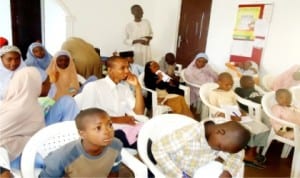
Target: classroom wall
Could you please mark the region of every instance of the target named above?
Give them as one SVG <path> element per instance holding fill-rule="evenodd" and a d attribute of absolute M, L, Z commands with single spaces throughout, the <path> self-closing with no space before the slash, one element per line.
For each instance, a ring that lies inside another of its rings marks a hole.
<path fill-rule="evenodd" d="M 10 17 L 11 17 L 10 8 L 10 1 L 8 0 L 0 0 L 0 32 L 0 36 L 5 37 L 9 42 L 9 44 L 11 44 L 12 38 L 11 26 L 11 22 Z"/>
<path fill-rule="evenodd" d="M 169 51 L 175 52 L 175 50 L 178 22 L 179 17 L 178 14 L 181 2 L 180 0 L 163 0 L 165 1 L 155 0 L 150 1 L 146 0 L 112 0 L 108 1 L 102 0 L 90 0 L 83 5 L 83 1 L 79 0 L 65 0 L 63 1 L 70 11 L 75 17 L 73 29 L 73 35 L 82 37 L 101 49 L 102 55 L 111 55 L 113 51 L 130 49 L 130 46 L 126 46 L 124 43 L 125 35 L 125 27 L 128 22 L 133 21 L 133 17 L 130 11 L 130 7 L 134 4 L 139 4 L 143 7 L 144 13 L 144 18 L 148 19 L 152 26 L 154 35 L 151 43 L 153 58 L 160 58 L 165 53 Z"/>
<path fill-rule="evenodd" d="M 128 22 L 133 20 L 130 10 L 131 5 L 136 3 L 141 4 L 144 9 L 144 17 L 150 20 L 154 33 L 154 37 L 151 43 L 153 58 L 157 60 L 167 52 L 175 52 L 177 39 L 178 28 L 178 24 L 180 13 L 181 0 L 108 0 L 89 0 L 85 1 L 79 0 L 46 0 L 56 2 L 66 12 L 65 17 L 61 17 L 58 13 L 52 15 L 60 19 L 64 19 L 68 22 L 66 27 L 60 27 L 60 22 L 54 27 L 60 29 L 60 33 L 66 32 L 66 36 L 80 36 L 101 49 L 102 55 L 110 55 L 115 50 L 129 49 L 123 44 L 125 26 Z M 209 31 L 206 51 L 210 58 L 210 63 L 219 70 L 224 70 L 223 64 L 228 61 L 233 31 L 237 9 L 239 3 L 253 3 L 274 2 L 273 14 L 266 46 L 263 55 L 261 64 L 262 74 L 267 73 L 278 74 L 292 65 L 298 63 L 300 56 L 298 44 L 300 40 L 300 23 L 298 23 L 300 15 L 300 0 L 290 0 L 286 1 L 280 0 L 232 0 L 228 1 L 220 0 L 212 0 L 212 6 Z M 8 6 L 4 3 L 10 0 L 0 0 L 1 8 Z M 47 38 L 53 40 L 57 40 L 56 33 Z M 0 24 L 2 29 L 4 22 L 0 16 Z M 51 41 L 48 41 L 46 36 L 46 42 L 53 44 Z M 0 31 L 0 36 L 4 34 Z"/>
<path fill-rule="evenodd" d="M 114 49 L 125 48 L 122 43 L 124 28 L 127 22 L 133 19 L 128 9 L 132 4 L 137 3 L 142 5 L 145 13 L 143 16 L 151 21 L 154 33 L 152 44 L 153 57 L 157 59 L 168 51 L 175 52 L 178 29 L 178 23 L 180 12 L 181 0 L 163 0 L 165 1 L 155 0 L 150 1 L 144 0 L 129 0 L 125 1 L 115 0 L 106 1 L 102 0 L 90 0 L 83 10 L 83 2 L 79 0 L 65 0 L 66 4 L 73 13 L 77 14 L 74 29 L 74 34 L 85 38 L 100 47 L 105 55 L 110 54 Z M 279 0 L 259 0 L 255 1 L 245 0 L 233 0 L 229 1 L 219 0 L 213 0 L 206 52 L 209 56 L 211 60 L 211 64 L 219 70 L 224 70 L 224 63 L 228 61 L 233 31 L 238 4 L 243 3 L 267 3 L 274 2 L 273 14 L 266 46 L 263 53 L 261 67 L 263 75 L 265 72 L 276 74 L 281 72 L 297 62 L 300 57 L 297 44 L 300 40 L 300 23 L 297 23 L 300 16 L 300 0 L 294 0 L 285 1 Z"/>
<path fill-rule="evenodd" d="M 272 19 L 265 49 L 263 53 L 261 66 L 262 74 L 269 73 L 278 74 L 294 64 L 299 63 L 300 55 L 299 51 L 300 33 L 300 23 L 297 23 L 298 19 L 300 16 L 300 0 L 292 0 L 286 1 L 278 0 L 268 1 L 264 0 L 250 1 L 233 0 L 229 1 L 219 0 L 213 0 L 213 2 L 207 47 L 207 53 L 212 59 L 212 63 L 220 69 L 222 69 L 222 64 L 228 60 L 233 29 L 235 22 L 235 17 L 239 3 L 256 2 L 256 3 L 265 2 L 273 2 L 274 5 Z"/>

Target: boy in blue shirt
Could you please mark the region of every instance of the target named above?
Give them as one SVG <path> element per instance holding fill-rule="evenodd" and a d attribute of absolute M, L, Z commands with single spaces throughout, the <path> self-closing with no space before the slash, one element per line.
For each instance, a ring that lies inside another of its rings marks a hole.
<path fill-rule="evenodd" d="M 81 139 L 69 143 L 49 154 L 45 160 L 45 166 L 39 177 L 117 177 L 118 175 L 121 158 L 120 152 L 122 148 L 122 144 L 118 139 L 114 138 L 114 132 L 111 119 L 105 111 L 97 108 L 90 108 L 80 112 L 75 119 L 77 128 Z"/>

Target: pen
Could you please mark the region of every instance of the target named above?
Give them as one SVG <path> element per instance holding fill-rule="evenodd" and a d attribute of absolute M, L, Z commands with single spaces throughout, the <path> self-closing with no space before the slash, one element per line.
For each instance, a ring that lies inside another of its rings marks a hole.
<path fill-rule="evenodd" d="M 236 117 L 240 117 L 237 113 L 233 112 L 232 112 Z"/>

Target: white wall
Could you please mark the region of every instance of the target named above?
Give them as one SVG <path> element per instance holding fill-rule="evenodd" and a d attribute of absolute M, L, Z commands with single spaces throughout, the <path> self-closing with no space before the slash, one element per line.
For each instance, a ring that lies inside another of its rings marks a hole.
<path fill-rule="evenodd" d="M 12 44 L 12 39 L 11 22 L 10 4 L 10 0 L 0 0 L 0 8 L 1 6 L 0 13 L 0 37 L 5 37 L 9 42 L 9 44 Z"/>
<path fill-rule="evenodd" d="M 44 44 L 49 53 L 53 55 L 59 50 L 61 49 L 61 44 L 65 41 L 67 32 L 66 19 L 69 14 L 68 15 L 61 6 L 58 6 L 61 4 L 56 3 L 59 1 L 53 0 L 44 0 L 44 11 L 44 21 L 45 25 L 44 30 L 45 30 L 44 34 L 45 38 Z"/>
<path fill-rule="evenodd" d="M 114 50 L 122 50 L 131 48 L 123 43 L 125 36 L 125 27 L 128 22 L 133 21 L 133 16 L 131 15 L 130 8 L 133 4 L 139 4 L 143 7 L 144 13 L 144 18 L 148 19 L 152 25 L 154 37 L 151 43 L 153 56 L 154 58 L 158 58 L 168 51 L 175 51 L 176 38 L 179 18 L 178 13 L 180 10 L 180 0 L 154 0 L 150 1 L 146 0 L 101 0 L 90 0 L 86 3 L 88 1 L 76 0 L 64 0 L 64 2 L 72 14 L 76 14 L 75 17 L 73 35 L 81 37 L 94 45 L 100 47 L 102 55 L 111 55 Z"/>
<path fill-rule="evenodd" d="M 152 50 L 154 59 L 157 59 L 168 51 L 175 52 L 178 29 L 178 23 L 180 12 L 181 0 L 108 0 L 88 0 L 84 1 L 80 0 L 56 0 L 59 4 L 64 6 L 63 9 L 67 9 L 68 13 L 74 16 L 74 22 L 66 25 L 66 36 L 74 35 L 85 39 L 94 45 L 100 48 L 102 55 L 110 55 L 115 50 L 127 48 L 123 44 L 125 26 L 128 22 L 133 20 L 130 10 L 131 5 L 136 4 L 141 4 L 144 10 L 144 17 L 150 20 L 154 33 L 154 37 L 152 43 Z M 223 64 L 228 61 L 233 31 L 237 9 L 239 3 L 270 2 L 274 3 L 273 15 L 265 49 L 262 58 L 262 71 L 264 75 L 265 72 L 276 74 L 281 72 L 297 62 L 300 56 L 298 44 L 300 41 L 300 23 L 298 23 L 300 15 L 300 0 L 294 0 L 285 1 L 281 0 L 258 0 L 254 1 L 246 0 L 213 0 L 208 38 L 206 51 L 210 58 L 210 62 L 219 70 L 224 70 Z M 6 3 L 10 0 L 0 0 L 1 5 L 0 26 L 1 24 L 0 33 L 2 36 L 3 22 L 7 28 L 8 24 L 2 20 L 2 9 L 7 10 L 9 7 Z M 56 14 L 56 18 L 65 19 L 69 19 L 67 13 L 65 16 Z M 55 30 L 61 32 L 65 30 L 58 23 Z M 51 34 L 49 38 L 56 39 L 56 34 Z M 8 32 L 7 36 L 11 36 Z"/>
<path fill-rule="evenodd" d="M 253 2 L 274 2 L 273 14 L 266 46 L 262 58 L 262 74 L 267 73 L 265 72 L 276 74 L 281 72 L 297 62 L 300 58 L 299 46 L 298 45 L 300 41 L 300 23 L 298 23 L 300 15 L 300 1 L 296 0 L 282 1 L 283 0 L 263 1 L 259 0 L 255 1 L 246 1 L 234 0 L 230 1 L 218 0 L 213 0 L 212 12 L 210 21 L 209 36 L 207 44 L 207 52 L 213 62 L 219 69 L 222 69 L 222 64 L 228 60 L 233 29 L 235 21 L 235 17 L 237 10 L 238 3 Z"/>

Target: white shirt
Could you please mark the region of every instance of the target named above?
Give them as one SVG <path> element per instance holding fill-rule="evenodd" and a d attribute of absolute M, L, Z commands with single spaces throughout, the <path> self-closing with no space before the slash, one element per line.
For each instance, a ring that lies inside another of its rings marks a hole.
<path fill-rule="evenodd" d="M 133 43 L 132 45 L 133 40 L 141 39 L 145 39 L 146 36 L 152 36 L 152 29 L 149 21 L 145 19 L 143 19 L 139 22 L 130 22 L 130 23 L 126 25 L 126 36 L 125 43 L 128 45 L 132 46 L 134 51 L 134 59 L 135 63 L 140 64 L 138 65 L 144 66 L 147 61 L 151 60 L 151 52 L 150 45 L 144 45 L 137 43 L 133 45 Z"/>
<path fill-rule="evenodd" d="M 80 109 L 86 109 L 91 107 L 95 107 L 100 108 L 104 110 L 111 116 L 123 116 L 127 113 L 131 113 L 135 105 L 135 98 L 129 86 L 126 82 L 122 82 L 116 85 L 107 75 L 105 78 L 94 81 L 87 84 L 79 95 L 80 99 L 80 103 L 79 105 Z"/>

